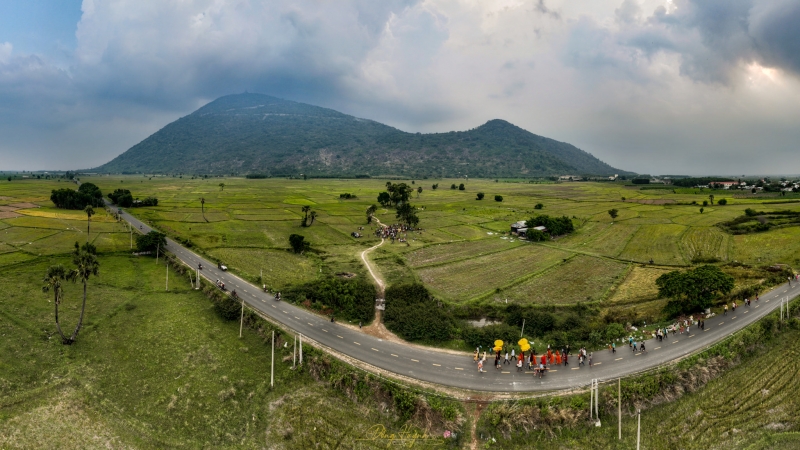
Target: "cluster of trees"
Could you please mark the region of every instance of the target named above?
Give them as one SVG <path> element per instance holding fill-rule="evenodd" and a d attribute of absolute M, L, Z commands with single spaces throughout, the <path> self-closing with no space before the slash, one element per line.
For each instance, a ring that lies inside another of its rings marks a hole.
<path fill-rule="evenodd" d="M 648 184 L 650 183 L 650 179 L 648 178 L 635 178 L 631 180 L 633 184 Z"/>
<path fill-rule="evenodd" d="M 457 184 L 451 184 L 450 190 L 455 190 L 457 189 L 462 191 L 465 190 L 465 184 L 462 183 L 457 186 L 455 185 Z M 438 184 L 437 185 L 438 187 Z"/>
<path fill-rule="evenodd" d="M 61 265 L 53 265 L 48 268 L 44 277 L 42 291 L 46 293 L 52 292 L 54 296 L 55 316 L 56 327 L 63 344 L 68 345 L 74 343 L 82 326 L 87 298 L 87 284 L 90 277 L 99 275 L 99 263 L 96 256 L 96 247 L 88 242 L 81 247 L 76 241 L 72 257 L 72 261 L 75 266 L 75 269 L 68 269 Z M 68 337 L 62 332 L 59 316 L 59 307 L 63 300 L 64 294 L 63 287 L 66 281 L 79 282 L 83 283 L 83 298 L 79 320 L 72 334 Z"/>
<path fill-rule="evenodd" d="M 50 199 L 57 208 L 79 210 L 83 210 L 88 206 L 99 207 L 103 207 L 102 193 L 98 187 L 92 183 L 84 183 L 79 186 L 77 191 L 67 188 L 52 190 Z"/>
<path fill-rule="evenodd" d="M 377 200 L 382 206 L 395 206 L 401 203 L 407 202 L 411 194 L 414 190 L 413 188 L 405 183 L 396 183 L 387 182 L 386 185 L 387 191 L 379 193 Z"/>
<path fill-rule="evenodd" d="M 683 187 L 689 187 L 709 185 L 716 183 L 726 182 L 732 180 L 729 178 L 713 177 L 691 177 L 687 178 L 682 178 L 673 180 L 673 185 Z"/>
<path fill-rule="evenodd" d="M 569 234 L 574 232 L 574 226 L 571 219 L 567 216 L 557 217 L 551 217 L 547 215 L 539 215 L 532 218 L 525 222 L 530 231 L 537 231 L 529 229 L 539 226 L 543 226 L 547 229 L 547 233 L 551 236 L 559 236 Z M 529 239 L 530 237 L 530 232 L 529 233 Z"/>
<path fill-rule="evenodd" d="M 734 287 L 734 278 L 722 271 L 719 267 L 712 265 L 704 265 L 687 271 L 674 271 L 661 275 L 656 281 L 660 296 L 671 299 L 665 307 L 665 312 L 671 316 L 680 314 L 700 311 L 711 306 L 714 298 L 720 295 L 728 295 Z"/>
<path fill-rule="evenodd" d="M 285 297 L 293 302 L 298 303 L 310 302 L 311 307 L 318 310 L 332 310 L 333 315 L 347 320 L 365 322 L 372 320 L 375 308 L 375 300 L 377 293 L 374 286 L 363 278 L 344 279 L 333 277 L 327 277 L 315 281 L 291 288 L 285 293 Z"/>
<path fill-rule="evenodd" d="M 130 191 L 126 189 L 117 189 L 108 195 L 109 199 L 116 205 L 120 207 L 152 206 L 158 206 L 158 199 L 154 197 L 146 197 L 144 200 L 134 199 Z"/>
<path fill-rule="evenodd" d="M 386 291 L 386 309 L 384 313 L 384 322 L 387 328 L 409 341 L 444 341 L 451 338 L 455 322 L 447 305 L 438 303 L 423 285 L 417 283 L 390 286 Z"/>
<path fill-rule="evenodd" d="M 410 204 L 409 198 L 414 189 L 405 183 L 396 183 L 386 182 L 387 191 L 379 193 L 377 200 L 383 206 L 396 206 L 396 218 L 410 227 L 415 227 L 419 224 L 419 219 L 417 215 L 417 208 Z M 372 216 L 376 210 L 373 205 L 367 211 L 367 222 L 371 223 Z M 423 191 L 420 186 L 417 190 L 418 195 Z"/>
<path fill-rule="evenodd" d="M 354 194 L 346 193 L 342 193 L 344 194 L 340 194 L 340 199 L 357 199 L 357 196 Z"/>

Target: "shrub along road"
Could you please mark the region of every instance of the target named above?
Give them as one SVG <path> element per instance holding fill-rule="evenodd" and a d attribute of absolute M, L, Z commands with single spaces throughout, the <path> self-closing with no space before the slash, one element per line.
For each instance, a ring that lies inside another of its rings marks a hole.
<path fill-rule="evenodd" d="M 534 377 L 530 371 L 518 372 L 514 365 L 504 365 L 500 371 L 492 367 L 494 356 L 488 353 L 484 373 L 479 373 L 471 354 L 458 355 L 384 340 L 362 333 L 357 329 L 341 325 L 299 307 L 279 301 L 259 288 L 230 273 L 218 270 L 215 264 L 204 259 L 173 241 L 168 239 L 168 250 L 189 266 L 195 268 L 202 262 L 204 268 L 200 273 L 210 281 L 221 280 L 229 291 L 235 290 L 247 305 L 291 329 L 326 347 L 386 371 L 427 382 L 475 391 L 506 392 L 548 391 L 576 388 L 590 384 L 592 379 L 609 380 L 639 372 L 679 359 L 719 341 L 779 308 L 781 297 L 795 298 L 800 292 L 799 283 L 784 284 L 763 295 L 758 303 L 754 303 L 749 307 L 741 306 L 735 311 L 706 320 L 704 332 L 694 327 L 689 333 L 672 335 L 662 342 L 652 339 L 646 342 L 647 353 L 633 352 L 625 345 L 618 346 L 616 355 L 605 349 L 594 353 L 594 367 L 578 367 L 577 357 L 571 357 L 569 366 L 555 366 L 542 378 Z M 151 231 L 150 227 L 124 211 L 121 217 L 145 233 Z M 547 346 L 537 342 L 534 347 L 540 354 Z"/>

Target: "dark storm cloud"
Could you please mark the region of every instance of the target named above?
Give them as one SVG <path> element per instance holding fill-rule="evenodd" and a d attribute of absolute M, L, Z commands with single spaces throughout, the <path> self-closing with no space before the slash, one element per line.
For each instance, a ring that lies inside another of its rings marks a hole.
<path fill-rule="evenodd" d="M 643 25 L 632 20 L 633 7 L 630 0 L 626 0 L 616 12 L 630 28 L 622 30 L 621 37 L 628 35 L 625 43 L 648 54 L 658 51 L 676 52 L 681 55 L 681 73 L 701 82 L 729 84 L 734 82 L 736 73 L 742 64 L 758 63 L 763 66 L 775 67 L 800 76 L 800 2 L 793 0 L 694 0 L 678 2 L 677 10 L 668 14 L 665 7 L 659 6 Z"/>

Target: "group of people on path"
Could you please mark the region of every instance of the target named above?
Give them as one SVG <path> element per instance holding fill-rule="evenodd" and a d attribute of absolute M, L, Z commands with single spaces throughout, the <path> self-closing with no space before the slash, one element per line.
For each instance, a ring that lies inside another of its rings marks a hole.
<path fill-rule="evenodd" d="M 557 366 L 563 364 L 565 366 L 569 365 L 570 353 L 568 345 L 561 349 L 553 351 L 548 344 L 547 351 L 539 356 L 537 356 L 535 349 L 531 348 L 530 352 L 526 356 L 526 352 L 516 353 L 516 349 L 507 350 L 503 356 L 502 350 L 495 352 L 495 370 L 501 370 L 504 365 L 516 365 L 517 371 L 522 373 L 524 365 L 528 370 L 532 370 L 535 376 L 543 377 L 544 373 L 553 366 Z M 582 347 L 578 353 L 578 367 L 588 364 L 591 369 L 592 361 L 593 354 L 587 352 L 586 348 Z M 485 373 L 484 366 L 487 355 L 485 350 L 481 356 L 480 348 L 476 348 L 474 353 L 473 360 L 477 364 L 479 373 Z"/>
<path fill-rule="evenodd" d="M 399 237 L 400 233 L 406 233 L 409 231 L 415 231 L 420 230 L 410 227 L 405 224 L 393 224 L 388 226 L 378 226 L 374 234 L 378 237 L 384 239 L 389 239 L 393 244 L 396 239 L 400 242 L 406 242 L 406 237 Z"/>

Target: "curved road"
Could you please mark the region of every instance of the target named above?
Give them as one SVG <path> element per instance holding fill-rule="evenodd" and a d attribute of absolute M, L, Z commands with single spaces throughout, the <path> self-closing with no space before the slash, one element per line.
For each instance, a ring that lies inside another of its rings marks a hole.
<path fill-rule="evenodd" d="M 707 347 L 779 308 L 780 298 L 795 298 L 800 292 L 796 282 L 782 285 L 763 295 L 759 302 L 748 307 L 740 306 L 736 311 L 707 320 L 704 332 L 693 327 L 690 333 L 676 334 L 660 343 L 656 340 L 646 341 L 647 353 L 636 353 L 621 345 L 616 354 L 603 350 L 594 353 L 594 367 L 577 367 L 577 357 L 571 357 L 569 366 L 554 366 L 544 378 L 533 377 L 529 371 L 517 372 L 515 365 L 505 365 L 501 371 L 493 368 L 493 355 L 487 354 L 486 373 L 479 373 L 471 355 L 461 356 L 383 340 L 329 321 L 304 309 L 276 300 L 256 286 L 230 273 L 218 270 L 213 262 L 204 259 L 168 238 L 168 249 L 191 268 L 203 263 L 202 275 L 209 280 L 221 279 L 229 290 L 235 290 L 247 304 L 290 329 L 334 350 L 389 372 L 431 383 L 478 391 L 507 392 L 547 391 L 581 387 L 590 384 L 592 379 L 606 380 L 632 374 L 666 363 Z M 121 217 L 145 233 L 151 230 L 149 226 L 124 211 Z M 536 345 L 537 350 L 541 353 L 543 347 Z"/>

